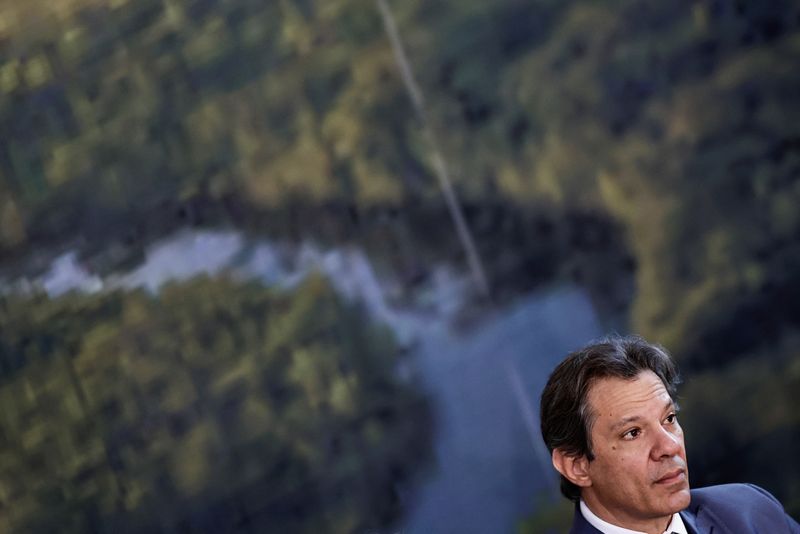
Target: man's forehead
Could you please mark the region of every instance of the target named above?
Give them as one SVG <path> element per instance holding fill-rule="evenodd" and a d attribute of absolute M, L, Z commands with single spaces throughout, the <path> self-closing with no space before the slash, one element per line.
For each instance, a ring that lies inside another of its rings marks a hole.
<path fill-rule="evenodd" d="M 606 377 L 596 380 L 590 388 L 588 396 L 589 405 L 596 416 L 613 417 L 626 417 L 634 415 L 634 412 L 649 408 L 658 409 L 672 403 L 666 388 L 660 378 L 651 371 L 643 371 L 634 378 L 628 379 L 613 377 Z"/>

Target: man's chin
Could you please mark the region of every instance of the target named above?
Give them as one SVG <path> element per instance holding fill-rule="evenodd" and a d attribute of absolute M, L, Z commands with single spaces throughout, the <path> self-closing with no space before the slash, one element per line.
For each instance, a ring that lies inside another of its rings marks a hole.
<path fill-rule="evenodd" d="M 664 478 L 654 483 L 654 487 L 666 495 L 669 501 L 673 501 L 678 500 L 682 502 L 685 500 L 685 506 L 688 506 L 688 502 L 690 498 L 689 484 L 688 475 L 684 470 L 669 478 Z"/>
<path fill-rule="evenodd" d="M 681 487 L 677 488 L 669 494 L 668 500 L 672 513 L 676 513 L 688 507 L 691 499 L 690 489 L 688 483 L 686 483 Z"/>

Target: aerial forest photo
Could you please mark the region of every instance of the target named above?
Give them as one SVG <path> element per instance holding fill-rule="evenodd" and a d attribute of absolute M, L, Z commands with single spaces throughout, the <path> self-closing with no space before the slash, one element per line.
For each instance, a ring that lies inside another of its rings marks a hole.
<path fill-rule="evenodd" d="M 540 395 L 550 373 L 565 354 L 609 333 L 638 334 L 667 348 L 681 370 L 680 409 L 693 488 L 731 482 L 754 483 L 772 493 L 795 520 L 800 519 L 800 0 L 0 0 L 0 534 L 185 534 L 540 534 L 568 532 L 575 506 L 559 494 L 559 480 L 539 431 Z"/>

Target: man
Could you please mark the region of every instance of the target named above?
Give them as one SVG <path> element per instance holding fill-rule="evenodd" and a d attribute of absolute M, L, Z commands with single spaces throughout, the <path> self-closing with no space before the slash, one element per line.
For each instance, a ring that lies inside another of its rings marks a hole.
<path fill-rule="evenodd" d="M 561 475 L 561 492 L 577 504 L 571 534 L 749 534 L 800 534 L 800 525 L 786 515 L 780 503 L 767 492 L 755 486 L 742 484 L 716 486 L 690 491 L 683 432 L 677 418 L 676 388 L 679 382 L 677 369 L 664 349 L 636 337 L 614 337 L 588 346 L 569 355 L 551 374 L 541 398 L 541 430 L 555 468 Z"/>

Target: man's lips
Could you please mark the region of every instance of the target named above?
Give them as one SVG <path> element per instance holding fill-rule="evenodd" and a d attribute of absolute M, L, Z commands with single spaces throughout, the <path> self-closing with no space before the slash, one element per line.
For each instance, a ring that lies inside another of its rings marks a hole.
<path fill-rule="evenodd" d="M 667 473 L 663 476 L 655 481 L 656 484 L 668 484 L 682 480 L 684 475 L 685 470 L 681 468 L 678 468 Z"/>

